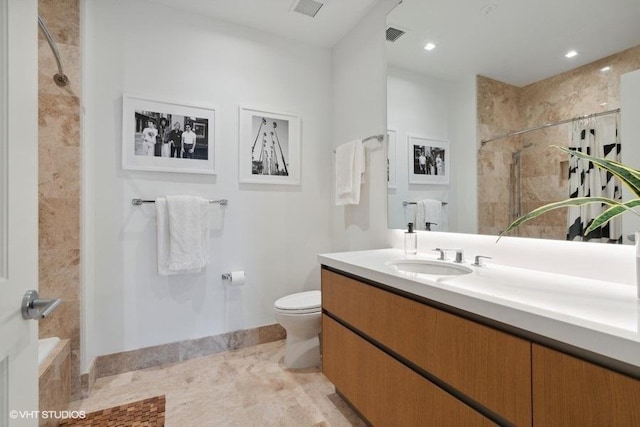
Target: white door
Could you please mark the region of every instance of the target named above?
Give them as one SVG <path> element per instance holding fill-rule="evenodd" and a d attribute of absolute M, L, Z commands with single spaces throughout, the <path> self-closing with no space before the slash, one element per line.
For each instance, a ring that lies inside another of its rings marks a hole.
<path fill-rule="evenodd" d="M 36 412 L 38 408 L 37 321 L 23 319 L 21 313 L 22 298 L 28 289 L 37 289 L 38 270 L 37 175 L 37 129 L 38 125 L 37 96 L 37 0 L 0 0 L 0 427 L 37 426 Z"/>

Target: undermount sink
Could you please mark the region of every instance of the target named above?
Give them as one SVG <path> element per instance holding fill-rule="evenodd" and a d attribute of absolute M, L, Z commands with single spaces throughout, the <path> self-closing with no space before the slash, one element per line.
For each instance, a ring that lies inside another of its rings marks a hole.
<path fill-rule="evenodd" d="M 410 273 L 425 274 L 439 276 L 443 276 L 462 275 L 471 273 L 473 270 L 468 267 L 462 265 L 439 261 L 414 259 L 416 260 L 402 259 L 390 261 L 386 264 L 394 267 L 398 270 L 403 272 Z"/>

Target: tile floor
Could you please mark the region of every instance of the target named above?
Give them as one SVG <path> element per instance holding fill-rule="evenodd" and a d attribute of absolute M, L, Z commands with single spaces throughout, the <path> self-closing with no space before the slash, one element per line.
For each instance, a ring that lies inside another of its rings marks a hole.
<path fill-rule="evenodd" d="M 166 395 L 166 427 L 253 426 L 289 426 L 293 427 L 316 426 L 365 426 L 364 422 L 353 412 L 335 392 L 333 385 L 316 369 L 289 371 L 283 365 L 284 341 L 276 341 L 178 363 L 100 378 L 96 382 L 89 398 L 71 403 L 70 410 L 94 411 L 162 394 Z"/>

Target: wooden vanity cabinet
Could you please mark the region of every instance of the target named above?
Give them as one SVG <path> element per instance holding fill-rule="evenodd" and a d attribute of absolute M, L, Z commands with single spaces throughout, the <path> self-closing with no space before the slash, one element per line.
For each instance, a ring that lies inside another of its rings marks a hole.
<path fill-rule="evenodd" d="M 521 426 L 640 427 L 640 380 L 571 355 L 475 322 L 425 302 L 322 268 L 323 341 L 323 372 L 342 394 L 375 426 L 413 425 L 462 426 L 501 424 Z"/>
<path fill-rule="evenodd" d="M 324 314 L 322 318 L 323 358 L 323 373 L 333 382 L 336 387 L 366 418 L 373 426 L 450 426 L 454 427 L 491 426 L 498 425 L 468 406 L 463 404 L 406 366 Z"/>
<path fill-rule="evenodd" d="M 640 381 L 577 358 L 533 343 L 532 353 L 533 357 L 533 414 L 534 426 L 578 426 L 583 427 L 618 426 L 623 427 L 640 426 Z"/>
<path fill-rule="evenodd" d="M 332 332 L 328 335 L 323 328 L 323 371 L 342 393 L 369 419 L 370 414 L 356 403 L 364 399 L 360 393 L 376 396 L 383 392 L 377 384 L 371 384 L 363 391 L 354 376 L 350 382 L 348 375 L 337 366 L 346 358 L 354 357 L 343 347 L 346 340 L 339 340 L 335 336 L 344 336 L 350 328 L 370 341 L 367 354 L 383 354 L 410 371 L 407 366 L 416 365 L 415 370 L 436 381 L 453 396 L 487 409 L 500 419 L 519 426 L 531 426 L 531 343 L 527 341 L 396 294 L 323 268 L 322 273 L 322 304 L 325 318 L 330 317 L 344 325 L 330 325 L 344 330 L 342 335 Z M 349 362 L 352 367 L 364 361 Z M 390 398 L 395 402 L 400 401 L 391 394 Z M 323 326 L 330 324 L 324 319 Z"/>

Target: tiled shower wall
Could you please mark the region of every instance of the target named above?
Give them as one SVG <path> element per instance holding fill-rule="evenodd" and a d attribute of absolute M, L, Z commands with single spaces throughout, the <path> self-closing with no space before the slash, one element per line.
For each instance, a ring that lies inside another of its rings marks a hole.
<path fill-rule="evenodd" d="M 480 76 L 477 80 L 478 100 L 477 111 L 478 135 L 481 140 L 516 130 L 538 126 L 542 124 L 613 109 L 620 108 L 620 75 L 640 68 L 640 45 L 575 69 L 520 88 Z M 566 124 L 524 134 L 520 136 L 491 142 L 480 149 L 478 157 L 479 209 L 479 230 L 481 234 L 499 234 L 512 220 L 510 208 L 512 152 L 521 151 L 521 215 L 541 205 L 568 197 L 568 167 L 565 155 L 549 145 L 568 145 L 571 125 Z M 512 235 L 564 240 L 566 236 L 566 210 L 560 209 L 544 215 L 518 228 Z M 610 66 L 609 70 L 601 71 L 606 66 Z"/>
<path fill-rule="evenodd" d="M 80 389 L 80 302 L 81 298 L 80 273 L 80 198 L 81 191 L 80 148 L 80 23 L 79 0 L 39 0 L 39 13 L 51 32 L 60 52 L 65 74 L 71 79 L 67 87 L 58 87 L 51 78 L 58 72 L 54 56 L 42 32 L 39 32 L 39 232 L 39 293 L 44 298 L 63 298 L 63 304 L 49 317 L 39 322 L 41 338 L 55 336 L 70 340 L 72 360 L 72 398 L 78 398 Z"/>
<path fill-rule="evenodd" d="M 510 206 L 509 202 L 512 154 L 520 144 L 520 137 L 513 137 L 496 142 L 489 143 L 478 151 L 478 221 L 479 233 L 495 235 L 500 233 L 509 222 L 510 214 Z M 478 75 L 477 80 L 477 111 L 478 137 L 482 140 L 488 139 L 496 135 L 506 134 L 510 129 L 520 129 L 522 125 L 522 118 L 518 112 L 519 98 L 519 88 Z"/>

